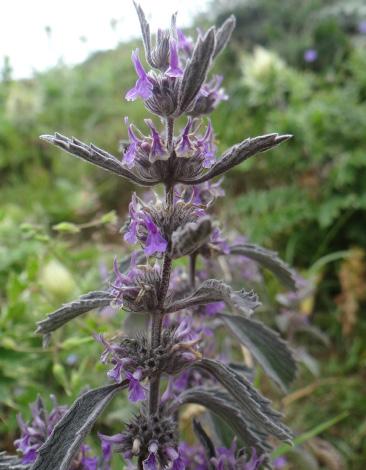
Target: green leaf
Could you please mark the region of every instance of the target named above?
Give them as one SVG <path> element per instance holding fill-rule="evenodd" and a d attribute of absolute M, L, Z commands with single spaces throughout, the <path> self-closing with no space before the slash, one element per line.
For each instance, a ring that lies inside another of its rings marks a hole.
<path fill-rule="evenodd" d="M 251 318 L 242 317 L 224 314 L 219 314 L 220 318 L 223 320 L 230 330 L 239 340 L 243 344 L 247 347 L 268 375 L 285 391 L 296 376 L 296 364 L 292 354 L 287 345 L 276 332 L 270 329 L 260 322 Z"/>

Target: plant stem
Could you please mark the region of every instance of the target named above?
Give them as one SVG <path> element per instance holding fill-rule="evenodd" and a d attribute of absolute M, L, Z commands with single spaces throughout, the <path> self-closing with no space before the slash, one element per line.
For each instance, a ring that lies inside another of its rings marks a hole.
<path fill-rule="evenodd" d="M 174 126 L 174 118 L 167 118 L 166 127 L 167 143 L 167 147 L 170 152 L 172 149 L 173 142 Z"/>
<path fill-rule="evenodd" d="M 167 251 L 164 256 L 162 268 L 161 280 L 159 288 L 158 297 L 159 307 L 152 315 L 151 336 L 150 344 L 152 350 L 160 346 L 162 327 L 164 315 L 162 312 L 164 302 L 169 286 L 172 263 L 172 259 L 168 253 L 170 250 L 170 242 L 169 240 Z M 160 378 L 160 374 L 157 373 L 155 376 L 150 378 L 149 400 L 148 404 L 149 410 L 149 414 L 152 415 L 158 411 L 159 399 Z M 166 189 L 166 198 L 167 210 L 169 213 L 174 201 L 173 197 L 174 193 L 173 187 Z"/>

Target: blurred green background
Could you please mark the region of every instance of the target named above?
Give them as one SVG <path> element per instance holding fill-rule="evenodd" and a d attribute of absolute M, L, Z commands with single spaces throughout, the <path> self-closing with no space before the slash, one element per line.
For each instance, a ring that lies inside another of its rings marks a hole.
<path fill-rule="evenodd" d="M 230 97 L 212 115 L 220 151 L 246 137 L 272 132 L 295 134 L 293 140 L 276 150 L 254 158 L 225 176 L 226 197 L 218 203 L 217 212 L 227 230 L 234 228 L 248 236 L 251 241 L 276 250 L 304 276 L 315 284 L 315 293 L 302 304 L 298 314 L 304 316 L 328 338 L 326 345 L 306 336 L 302 341 L 315 364 L 311 371 L 303 367 L 288 397 L 281 397 L 262 376 L 257 383 L 286 414 L 289 425 L 306 441 L 293 452 L 284 468 L 305 469 L 366 469 L 366 318 L 366 5 L 362 2 L 271 0 L 244 1 L 212 2 L 209 15 L 195 18 L 195 24 L 205 28 L 212 19 L 219 24 L 228 13 L 235 13 L 238 24 L 229 48 L 219 59 L 216 69 L 225 76 L 224 84 Z M 96 362 L 101 350 L 90 335 L 95 331 L 111 332 L 120 326 L 120 318 L 91 313 L 58 333 L 48 348 L 43 351 L 40 338 L 34 335 L 34 323 L 62 302 L 99 287 L 115 256 L 127 252 L 118 231 L 122 223 L 133 186 L 49 147 L 37 138 L 41 134 L 57 131 L 97 145 L 118 155 L 118 141 L 126 137 L 123 116 L 139 125 L 147 115 L 141 103 L 128 103 L 121 99 L 136 77 L 129 57 L 135 41 L 106 52 L 95 53 L 85 62 L 72 68 L 61 65 L 24 81 L 12 79 L 11 63 L 5 59 L 0 70 L 0 175 L 1 183 L 0 234 L 0 448 L 13 451 L 12 442 L 17 434 L 16 413 L 29 416 L 28 404 L 38 393 L 47 398 L 53 392 L 62 404 L 71 402 L 86 385 L 96 386 L 105 380 L 105 367 Z M 120 398 L 106 415 L 99 427 L 103 432 L 119 431 L 119 422 L 129 414 Z"/>

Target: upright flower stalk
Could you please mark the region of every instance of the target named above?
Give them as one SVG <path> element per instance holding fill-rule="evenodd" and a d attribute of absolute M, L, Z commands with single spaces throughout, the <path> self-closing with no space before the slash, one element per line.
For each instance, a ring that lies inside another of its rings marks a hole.
<path fill-rule="evenodd" d="M 165 192 L 163 199 L 156 193 L 150 201 L 133 194 L 123 232 L 125 242 L 139 247 L 123 261 L 115 260 L 112 279 L 108 288 L 88 293 L 60 308 L 38 323 L 37 331 L 49 342 L 51 333 L 72 319 L 93 309 L 109 307 L 124 311 L 131 321 L 141 315 L 150 320 L 148 329 L 134 337 L 119 331 L 112 341 L 99 334 L 94 337 L 104 348 L 100 360 L 110 368 L 106 376 L 113 382 L 82 394 L 70 409 L 55 420 L 52 430 L 37 437 L 37 447 L 25 435 L 17 444 L 27 459 L 33 458 L 32 470 L 88 470 L 87 464 L 98 470 L 109 470 L 112 451 L 121 454 L 131 467 L 142 470 L 256 469 L 270 464 L 269 450 L 274 438 L 290 443 L 292 432 L 281 422 L 281 417 L 251 384 L 252 371 L 236 360 L 237 343 L 247 346 L 256 361 L 282 389 L 286 389 L 294 378 L 295 365 L 291 352 L 280 337 L 253 316 L 260 303 L 254 291 L 246 287 L 261 279 L 259 267 L 269 269 L 289 289 L 296 289 L 295 274 L 275 253 L 248 242 L 242 236 L 231 242 L 208 212 L 216 198 L 222 196 L 221 180 L 211 181 L 254 155 L 270 149 L 289 139 L 289 135 L 270 134 L 244 140 L 228 149 L 220 156 L 216 155 L 214 131 L 207 116 L 227 95 L 221 87 L 222 76 L 209 77 L 212 64 L 229 40 L 235 24 L 235 17 L 230 17 L 219 27 L 200 33 L 195 43 L 176 27 L 175 14 L 168 31 L 159 30 L 153 45 L 149 25 L 140 6 L 135 4 L 140 23 L 147 67 L 137 50 L 131 54 L 138 79 L 124 96 L 129 102 L 140 98 L 156 120 L 145 119 L 146 129 L 140 130 L 126 119 L 129 142 L 120 156 L 116 157 L 92 144 L 88 145 L 75 138 L 68 138 L 58 133 L 40 137 L 73 155 L 141 186 L 150 187 L 162 185 Z M 88 460 L 83 442 L 99 416 L 114 396 L 125 389 L 132 404 L 138 403 L 138 410 L 120 433 L 113 436 L 101 435 L 103 458 Z M 206 408 L 208 417 L 214 415 L 231 428 L 233 443 L 229 450 L 217 441 L 217 436 L 195 419 L 193 424 L 198 443 L 191 448 L 179 438 L 180 407 L 194 403 Z M 221 352 L 214 337 L 222 334 L 222 327 L 231 333 L 230 347 Z M 235 290 L 225 282 L 239 272 L 240 290 Z M 184 120 L 182 130 L 176 129 L 177 118 Z M 17 458 L 6 456 L 7 462 L 17 465 Z M 188 261 L 175 266 L 175 261 L 184 258 Z M 24 435 L 31 428 L 22 423 Z M 225 280 L 214 279 L 217 274 Z"/>

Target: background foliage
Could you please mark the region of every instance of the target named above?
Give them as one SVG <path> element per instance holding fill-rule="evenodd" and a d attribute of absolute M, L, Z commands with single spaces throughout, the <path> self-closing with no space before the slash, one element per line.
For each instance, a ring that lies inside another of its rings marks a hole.
<path fill-rule="evenodd" d="M 287 455 L 289 468 L 365 469 L 366 460 L 366 404 L 364 398 L 365 369 L 366 231 L 366 153 L 366 9 L 362 2 L 253 0 L 214 3 L 210 10 L 218 22 L 232 10 L 239 20 L 232 44 L 220 60 L 230 98 L 213 115 L 219 150 L 250 136 L 269 132 L 294 133 L 293 141 L 272 152 L 255 158 L 229 175 L 224 183 L 228 196 L 218 204 L 223 217 L 253 241 L 278 250 L 285 259 L 296 266 L 316 287 L 315 291 L 300 307 L 299 315 L 305 316 L 329 338 L 327 347 L 307 336 L 301 340 L 317 364 L 317 376 L 303 368 L 289 396 L 281 398 L 259 374 L 257 381 L 285 412 L 291 425 L 306 442 Z M 37 136 L 54 130 L 89 141 L 116 154 L 119 140 L 127 137 L 122 118 L 126 115 L 140 125 L 144 116 L 143 106 L 124 102 L 121 95 L 135 81 L 128 44 L 107 52 L 95 54 L 84 63 L 72 68 L 61 65 L 30 80 L 13 81 L 9 61 L 4 61 L 0 86 L 0 176 L 1 180 L 0 243 L 0 448 L 11 449 L 16 433 L 16 412 L 29 415 L 27 405 L 39 393 L 46 398 L 53 392 L 61 403 L 69 403 L 87 384 L 94 385 L 104 382 L 104 367 L 95 361 L 101 351 L 90 335 L 96 330 L 113 331 L 121 321 L 107 312 L 89 315 L 59 333 L 50 347 L 42 351 L 40 339 L 33 334 L 35 322 L 61 303 L 102 284 L 115 254 L 121 256 L 126 250 L 118 233 L 132 188 L 123 181 L 96 170 L 43 144 Z M 118 430 L 118 424 L 128 410 L 118 401 L 100 425 L 100 430 Z M 305 60 L 307 50 L 316 50 L 317 58 L 312 63 Z M 196 21 L 204 26 L 207 17 Z M 267 295 L 274 297 L 275 285 Z M 278 313 L 273 307 L 272 323 Z"/>

